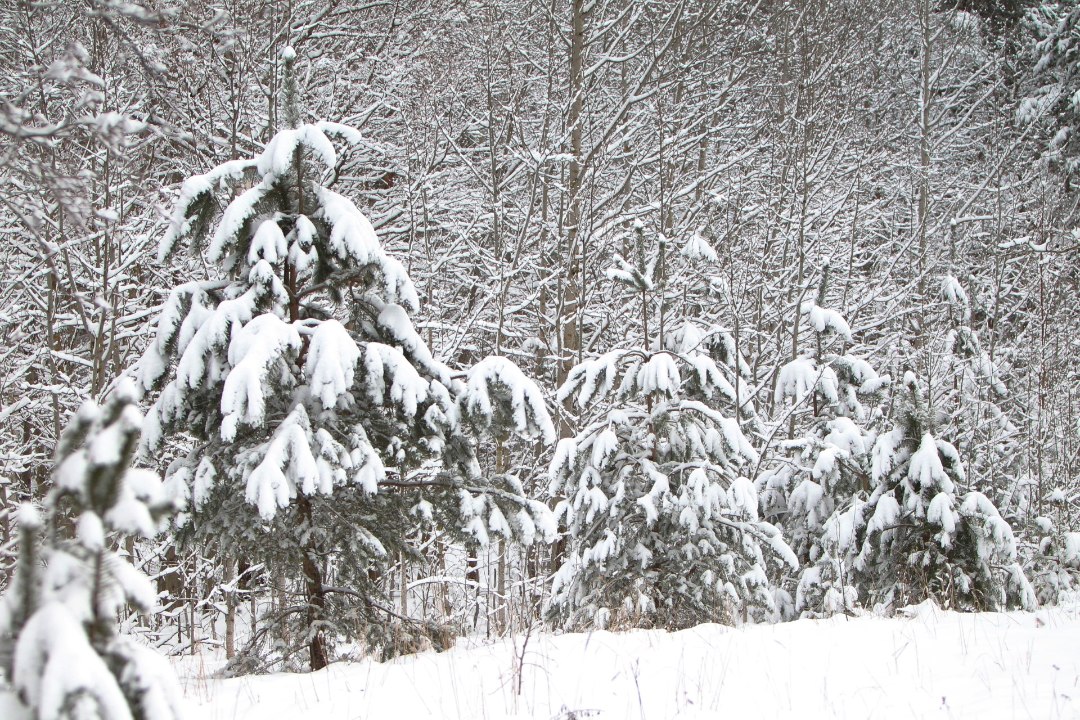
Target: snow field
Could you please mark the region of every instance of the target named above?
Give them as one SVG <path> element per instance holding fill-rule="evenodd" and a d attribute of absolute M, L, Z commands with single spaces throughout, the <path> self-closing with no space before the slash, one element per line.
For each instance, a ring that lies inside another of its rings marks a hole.
<path fill-rule="evenodd" d="M 709 624 L 674 633 L 656 631 L 520 636 L 483 644 L 463 639 L 453 651 L 401 657 L 384 664 L 370 660 L 335 664 L 323 671 L 306 675 L 278 675 L 220 680 L 207 678 L 216 662 L 204 657 L 182 658 L 177 665 L 193 717 L 209 720 L 421 719 L 620 718 L 639 720 L 746 718 L 1072 718 L 1080 717 L 1080 611 L 1054 608 L 1037 612 L 965 614 L 942 611 L 927 602 L 894 619 L 866 616 L 731 628 Z"/>

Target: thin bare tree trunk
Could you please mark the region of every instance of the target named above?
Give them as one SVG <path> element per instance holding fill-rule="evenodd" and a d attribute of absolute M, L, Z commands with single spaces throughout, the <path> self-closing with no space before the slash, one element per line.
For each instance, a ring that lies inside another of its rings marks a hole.
<path fill-rule="evenodd" d="M 225 593 L 226 612 L 225 617 L 225 650 L 227 659 L 232 659 L 236 655 L 235 640 L 236 606 L 236 599 L 235 588 L 229 588 Z M 227 588 L 233 583 L 236 578 L 235 562 L 228 560 L 224 564 L 223 583 Z"/>

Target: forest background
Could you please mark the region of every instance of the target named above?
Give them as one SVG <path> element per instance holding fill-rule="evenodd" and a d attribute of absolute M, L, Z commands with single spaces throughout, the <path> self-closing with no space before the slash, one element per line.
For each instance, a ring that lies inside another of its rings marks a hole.
<path fill-rule="evenodd" d="M 278 130 L 287 129 L 282 52 L 293 47 L 302 121 L 327 118 L 361 132 L 326 181 L 368 215 L 386 251 L 402 263 L 418 289 L 414 328 L 441 361 L 458 370 L 494 354 L 510 358 L 542 388 L 559 438 L 580 438 L 599 413 L 573 393 L 574 368 L 616 350 L 678 353 L 710 345 L 732 391 L 728 413 L 753 448 L 736 474 L 753 481 L 762 517 L 780 527 L 803 564 L 822 558 L 813 548 L 826 523 L 794 520 L 793 490 L 817 468 L 824 423 L 858 415 L 869 448 L 915 405 L 924 431 L 949 444 L 967 468 L 951 482 L 989 498 L 1016 535 L 1015 556 L 1041 603 L 1073 590 L 1080 477 L 1080 337 L 1075 125 L 1080 104 L 1080 11 L 1071 3 L 797 1 L 247 2 L 201 3 L 6 2 L 0 8 L 0 224 L 4 238 L 0 290 L 0 590 L 11 580 L 18 554 L 17 505 L 47 496 L 58 438 L 83 400 L 100 399 L 152 342 L 159 313 L 174 285 L 215 275 L 199 253 L 163 265 L 156 253 L 183 181 L 224 162 L 258 155 Z M 367 567 L 372 597 L 384 598 L 395 638 L 365 636 L 372 647 L 410 646 L 410 621 L 424 622 L 423 636 L 528 628 L 538 622 L 578 537 L 564 509 L 556 543 L 459 542 L 417 525 L 394 552 Z M 124 552 L 155 578 L 166 613 L 154 626 L 155 640 L 180 648 L 221 641 L 230 655 L 299 589 L 277 581 L 266 567 L 188 543 L 177 549 L 168 532 L 158 542 L 127 542 Z M 500 437 L 482 439 L 477 453 L 486 474 L 514 476 L 525 494 L 557 509 L 569 496 L 550 444 Z M 847 411 L 820 381 L 835 358 L 859 358 L 885 378 Z M 872 498 L 880 475 L 867 454 L 847 465 L 849 497 Z M 769 609 L 777 617 L 796 612 L 799 576 L 767 582 L 789 596 Z M 191 446 L 179 438 L 153 459 L 162 473 Z M 288 662 L 288 643 L 279 644 L 273 662 Z M 956 598 L 951 588 L 925 588 L 938 598 Z M 865 589 L 853 604 L 883 599 Z"/>

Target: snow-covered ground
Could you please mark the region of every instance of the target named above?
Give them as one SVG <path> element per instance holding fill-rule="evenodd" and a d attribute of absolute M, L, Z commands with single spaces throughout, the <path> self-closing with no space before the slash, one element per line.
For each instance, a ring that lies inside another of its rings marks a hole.
<path fill-rule="evenodd" d="M 1048 609 L 1033 613 L 958 614 L 923 604 L 901 618 L 838 618 L 734 629 L 710 624 L 675 633 L 655 631 L 554 635 L 510 638 L 489 644 L 461 642 L 454 651 L 403 657 L 387 662 L 342 663 L 309 675 L 278 675 L 222 680 L 210 679 L 215 663 L 203 657 L 185 658 L 178 663 L 182 686 L 192 706 L 190 716 L 202 720 L 322 720 L 540 718 L 548 719 L 625 718 L 636 720 L 738 718 L 1034 718 L 1080 718 L 1080 610 Z"/>

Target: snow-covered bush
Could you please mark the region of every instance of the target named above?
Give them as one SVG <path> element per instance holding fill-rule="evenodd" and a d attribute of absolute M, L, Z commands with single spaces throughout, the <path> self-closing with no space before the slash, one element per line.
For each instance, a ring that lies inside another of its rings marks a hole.
<path fill-rule="evenodd" d="M 1010 522 L 1022 525 L 1037 513 L 1031 512 L 1037 485 L 1030 477 L 1030 467 L 1023 462 L 1024 452 L 1022 435 L 1010 416 L 1010 411 L 1014 411 L 1003 371 L 983 346 L 972 322 L 973 308 L 979 307 L 957 278 L 947 274 L 942 280 L 942 302 L 947 328 L 941 347 L 939 368 L 935 370 L 935 404 L 950 414 L 950 428 L 958 450 L 967 460 L 968 485 L 989 497 Z"/>
<path fill-rule="evenodd" d="M 803 318 L 816 337 L 803 354 L 779 370 L 775 401 L 789 408 L 789 439 L 779 444 L 787 453 L 757 478 L 767 516 L 780 524 L 803 564 L 796 588 L 795 610 L 804 616 L 826 615 L 862 604 L 890 609 L 932 597 L 948 608 L 985 609 L 1035 605 L 1034 592 L 1018 562 L 1014 533 L 980 483 L 969 480 L 956 447 L 938 435 L 950 425 L 941 405 L 959 406 L 958 417 L 972 405 L 973 387 L 988 362 L 970 331 L 959 323 L 948 336 L 949 345 L 963 345 L 963 354 L 942 353 L 939 357 L 955 371 L 956 389 L 935 394 L 936 407 L 911 371 L 894 394 L 893 428 L 888 432 L 878 432 L 881 416 L 868 411 L 863 400 L 878 397 L 891 381 L 878 375 L 866 361 L 851 354 L 828 354 L 826 332 L 851 342 L 850 329 L 839 314 L 822 308 L 823 289 L 816 302 L 802 303 Z M 942 291 L 951 309 L 961 314 L 969 300 L 959 284 L 947 278 Z"/>
<path fill-rule="evenodd" d="M 143 418 L 134 404 L 136 395 L 130 383 L 121 381 L 103 408 L 86 402 L 63 435 L 57 453 L 52 487 L 44 502 L 44 521 L 34 507 L 24 504 L 17 515 L 20 529 L 19 561 L 15 580 L 0 604 L 0 670 L 36 720 L 170 720 L 180 717 L 180 695 L 165 659 L 117 631 L 117 616 L 129 605 L 148 613 L 157 603 L 151 582 L 114 550 L 116 536 L 148 536 L 155 533 L 161 515 L 171 509 L 159 477 L 154 472 L 128 468 L 137 446 Z"/>
<path fill-rule="evenodd" d="M 301 125 L 296 109 L 286 113 L 295 123 L 277 133 L 256 158 L 229 162 L 185 182 L 160 253 L 165 260 L 182 241 L 217 268 L 216 277 L 183 284 L 172 291 L 157 322 L 157 336 L 135 369 L 144 389 L 154 397 L 145 449 L 150 453 L 166 438 L 188 438 L 190 450 L 167 469 L 167 482 L 184 498 L 186 511 L 178 525 L 181 540 L 211 546 L 216 556 L 263 564 L 276 583 L 302 599 L 279 611 L 277 623 L 262 626 L 283 644 L 285 657 L 307 646 L 309 666 L 318 669 L 330 660 L 332 636 L 362 634 L 381 623 L 378 578 L 386 561 L 412 551 L 405 538 L 429 523 L 484 544 L 491 533 L 530 541 L 553 533 L 548 507 L 527 498 L 513 477 L 483 477 L 476 456 L 476 437 L 485 434 L 554 440 L 554 430 L 539 390 L 508 359 L 489 358 L 460 374 L 436 359 L 409 319 L 420 303 L 404 267 L 384 251 L 370 222 L 350 200 L 329 188 L 339 169 L 341 149 L 361 142 L 358 131 L 329 121 Z"/>
<path fill-rule="evenodd" d="M 1059 487 L 1048 493 L 1047 504 L 1052 511 L 1049 516 L 1036 516 L 1022 529 L 1019 550 L 1025 570 L 1030 578 L 1040 604 L 1074 604 L 1080 597 L 1080 532 L 1071 531 L 1070 508 L 1076 501 L 1075 496 L 1071 501 L 1064 489 Z"/>
<path fill-rule="evenodd" d="M 759 482 L 766 487 L 791 486 L 786 498 L 783 528 L 800 559 L 802 567 L 796 582 L 794 610 L 802 616 L 825 616 L 838 612 L 851 610 L 857 602 L 849 559 L 836 552 L 840 529 L 834 518 L 862 494 L 866 484 L 869 453 L 867 432 L 849 418 L 823 416 L 803 436 L 783 444 L 791 454 L 789 460 L 778 468 L 765 473 Z"/>

